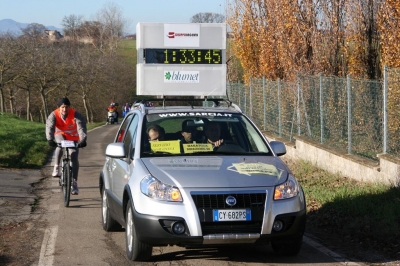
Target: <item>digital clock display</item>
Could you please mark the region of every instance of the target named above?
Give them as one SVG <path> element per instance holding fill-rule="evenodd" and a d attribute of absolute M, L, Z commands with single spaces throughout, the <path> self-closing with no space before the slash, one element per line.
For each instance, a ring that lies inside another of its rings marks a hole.
<path fill-rule="evenodd" d="M 144 49 L 144 53 L 145 63 L 150 64 L 154 63 L 155 64 L 222 64 L 221 50 L 217 49 Z"/>

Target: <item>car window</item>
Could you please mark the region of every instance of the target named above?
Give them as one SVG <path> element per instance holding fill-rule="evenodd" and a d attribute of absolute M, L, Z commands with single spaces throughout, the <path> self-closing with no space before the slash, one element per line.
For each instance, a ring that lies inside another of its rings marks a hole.
<path fill-rule="evenodd" d="M 123 141 L 125 149 L 125 154 L 127 154 L 132 160 L 133 156 L 133 150 L 135 147 L 136 133 L 139 119 L 138 115 L 134 114 L 132 116 L 131 122 L 125 134 L 125 137 Z"/>
<path fill-rule="evenodd" d="M 120 128 L 116 136 L 115 142 L 122 142 L 125 136 L 126 130 L 130 123 L 133 116 L 133 114 L 131 114 L 127 116 Z"/>
<path fill-rule="evenodd" d="M 185 112 L 173 113 L 147 114 L 143 122 L 143 138 L 141 151 L 143 156 L 151 156 L 192 155 L 215 153 L 234 154 L 262 153 L 266 155 L 273 155 L 265 140 L 251 122 L 244 115 L 235 113 L 203 113 Z"/>

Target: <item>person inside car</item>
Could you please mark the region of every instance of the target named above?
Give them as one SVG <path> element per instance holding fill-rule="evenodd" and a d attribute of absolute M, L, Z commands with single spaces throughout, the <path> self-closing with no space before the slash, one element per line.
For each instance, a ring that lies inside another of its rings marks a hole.
<path fill-rule="evenodd" d="M 165 131 L 164 128 L 158 125 L 153 125 L 149 127 L 148 127 L 146 132 L 148 137 L 148 142 L 147 140 L 145 144 L 144 142 L 144 151 L 146 152 L 150 152 L 151 150 L 151 142 L 161 141 L 164 140 L 165 135 Z"/>
<path fill-rule="evenodd" d="M 153 141 L 157 141 L 164 140 L 165 132 L 164 128 L 158 125 L 151 125 L 147 130 L 148 138 L 149 142 Z"/>
<path fill-rule="evenodd" d="M 181 133 L 182 135 L 181 142 L 182 144 L 187 143 L 195 143 L 196 141 L 198 131 L 197 131 L 196 127 L 193 123 L 193 120 L 184 120 L 182 123 L 182 129 Z"/>
<path fill-rule="evenodd" d="M 204 131 L 205 135 L 205 140 L 202 142 L 212 144 L 213 148 L 221 146 L 224 142 L 224 140 L 225 139 L 221 138 L 221 127 L 219 123 L 217 122 L 210 122 L 206 123 Z"/>

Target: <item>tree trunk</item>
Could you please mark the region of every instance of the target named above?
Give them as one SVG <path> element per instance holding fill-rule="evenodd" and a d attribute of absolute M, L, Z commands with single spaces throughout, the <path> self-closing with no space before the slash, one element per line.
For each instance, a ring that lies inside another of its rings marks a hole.
<path fill-rule="evenodd" d="M 86 119 L 87 123 L 91 122 L 90 121 L 89 118 L 88 103 L 87 105 L 86 95 L 87 94 L 83 93 L 83 98 L 82 96 L 84 106 Z"/>
<path fill-rule="evenodd" d="M 48 116 L 49 115 L 47 102 L 46 98 L 43 87 L 40 91 L 42 101 L 43 105 L 43 114 L 41 111 L 41 115 L 43 118 L 43 122 L 45 122 Z"/>
<path fill-rule="evenodd" d="M 30 116 L 31 118 L 30 111 L 30 91 L 28 88 L 27 92 L 26 103 L 26 120 L 30 121 L 29 120 Z"/>
<path fill-rule="evenodd" d="M 10 113 L 15 114 L 16 114 L 16 113 L 14 105 L 14 92 L 12 88 L 9 88 L 8 92 L 9 96 L 10 112 Z"/>
<path fill-rule="evenodd" d="M 3 88 L 1 82 L 0 84 L 0 98 L 1 108 L 1 112 L 5 112 L 5 102 Z"/>

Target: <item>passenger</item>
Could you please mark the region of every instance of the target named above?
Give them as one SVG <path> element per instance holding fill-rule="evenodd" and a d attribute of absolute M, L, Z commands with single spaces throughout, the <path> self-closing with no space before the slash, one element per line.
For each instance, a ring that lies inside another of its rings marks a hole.
<path fill-rule="evenodd" d="M 193 120 L 184 120 L 182 123 L 182 128 L 181 135 L 182 133 L 181 143 L 194 143 L 196 142 L 197 134 L 198 133 L 195 125 L 194 124 L 192 125 L 189 123 L 192 122 L 193 124 Z"/>
<path fill-rule="evenodd" d="M 205 143 L 209 143 L 213 145 L 213 148 L 221 146 L 224 142 L 224 139 L 221 138 L 221 128 L 219 123 L 217 122 L 208 122 L 205 126 L 205 131 L 204 131 L 206 140 L 205 138 L 204 144 Z"/>
<path fill-rule="evenodd" d="M 150 142 L 153 141 L 157 141 L 164 140 L 165 135 L 165 131 L 164 128 L 158 125 L 152 125 L 147 129 L 148 139 Z"/>

